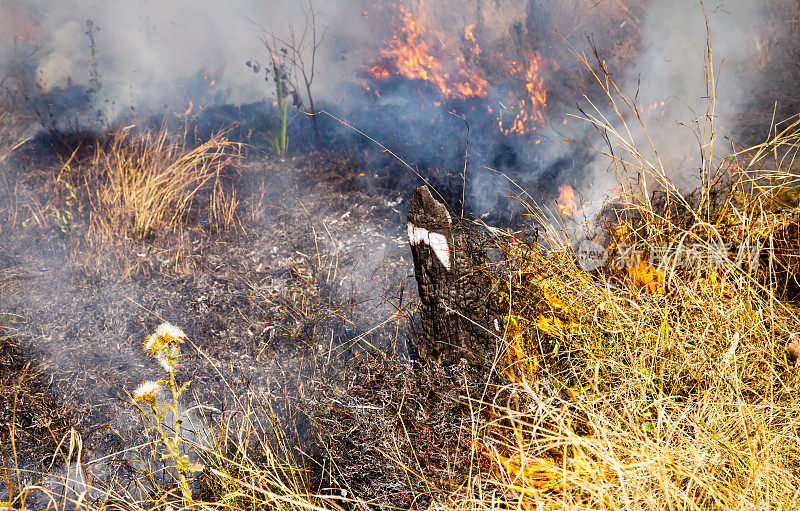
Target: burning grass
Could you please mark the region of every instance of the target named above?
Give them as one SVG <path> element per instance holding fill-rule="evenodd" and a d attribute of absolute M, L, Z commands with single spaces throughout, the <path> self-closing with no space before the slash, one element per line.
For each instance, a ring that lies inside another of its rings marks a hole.
<path fill-rule="evenodd" d="M 596 77 L 611 101 L 611 117 L 589 112 L 586 119 L 608 135 L 607 155 L 620 176 L 619 200 L 600 215 L 607 223 L 597 240 L 612 252 L 624 245 L 635 245 L 643 255 L 631 265 L 608 265 L 590 273 L 580 266 L 563 228 L 547 231 L 547 251 L 513 240 L 500 245 L 509 265 L 492 271 L 496 286 L 492 297 L 506 309 L 494 376 L 476 389 L 474 383 L 460 389 L 450 380 L 431 383 L 403 368 L 377 361 L 338 375 L 340 394 L 300 390 L 299 407 L 278 413 L 270 400 L 259 402 L 235 395 L 236 409 L 203 422 L 204 432 L 188 443 L 205 468 L 188 482 L 153 469 L 140 474 L 144 494 L 108 489 L 55 496 L 89 508 L 165 509 L 341 509 L 387 506 L 457 510 L 520 509 L 795 509 L 800 475 L 800 372 L 787 358 L 786 346 L 800 343 L 797 299 L 800 237 L 800 181 L 793 161 L 800 143 L 800 118 L 776 126 L 766 143 L 714 160 L 713 125 L 697 123 L 701 152 L 697 191 L 686 194 L 669 176 L 654 147 L 636 147 L 628 123 L 647 134 L 637 105 L 619 90 L 601 64 Z M 233 147 L 222 139 L 189 150 L 160 133 L 137 138 L 121 133 L 94 153 L 89 173 L 74 173 L 68 164 L 60 177 L 74 187 L 76 176 L 84 176 L 94 232 L 143 237 L 182 228 L 202 191 L 216 188 Z M 759 256 L 737 262 L 683 267 L 676 258 L 654 261 L 659 248 L 675 247 L 719 255 L 719 246 L 737 246 L 759 246 Z M 302 458 L 292 446 L 282 417 L 303 417 L 298 408 L 318 421 L 315 430 L 328 450 L 321 456 Z M 323 295 L 329 274 L 296 279 L 310 296 Z M 566 192 L 549 218 L 573 215 L 578 207 Z M 9 507 L 23 507 L 25 496 L 41 489 L 18 488 L 9 498 Z M 305 318 L 311 316 L 303 296 L 285 306 Z M 710 101 L 705 120 L 713 120 L 713 70 L 709 66 Z M 322 374 L 317 390 L 334 380 Z M 323 485 L 315 477 L 320 472 L 330 475 Z M 163 455 L 153 446 L 152 459 Z"/>
<path fill-rule="evenodd" d="M 495 482 L 528 509 L 544 503 L 560 508 L 668 509 L 677 506 L 695 509 L 791 507 L 798 478 L 797 431 L 800 410 L 794 398 L 799 378 L 784 357 L 784 348 L 800 328 L 795 306 L 774 299 L 751 277 L 735 271 L 721 278 L 698 273 L 674 275 L 669 294 L 644 294 L 610 276 L 588 277 L 565 251 L 563 258 L 539 257 L 527 261 L 521 282 L 511 288 L 510 317 L 528 318 L 523 330 L 507 337 L 511 341 L 524 338 L 525 354 L 516 364 L 539 369 L 509 384 L 509 392 L 526 397 L 521 403 L 541 401 L 543 379 L 578 394 L 568 405 L 527 407 L 507 405 L 496 411 L 495 430 L 486 432 L 494 441 Z M 534 470 L 544 462 L 549 469 L 543 474 Z M 546 329 L 541 318 L 553 319 Z M 475 508 L 490 508 L 482 501 Z"/>
<path fill-rule="evenodd" d="M 488 385 L 443 391 L 440 381 L 431 386 L 400 368 L 377 363 L 335 378 L 347 389 L 335 394 L 307 388 L 309 398 L 279 412 L 272 401 L 236 397 L 236 408 L 212 419 L 196 414 L 204 433 L 183 438 L 204 469 L 191 477 L 192 492 L 182 491 L 177 478 L 150 465 L 135 493 L 112 488 L 50 494 L 54 502 L 68 501 L 89 508 L 163 509 L 167 506 L 203 509 L 289 509 L 326 510 L 388 506 L 456 510 L 523 509 L 793 509 L 800 477 L 800 408 L 795 397 L 800 387 L 800 373 L 786 358 L 785 345 L 798 341 L 800 318 L 784 284 L 798 275 L 790 248 L 800 245 L 796 228 L 797 180 L 791 164 L 800 122 L 790 122 L 766 143 L 725 160 L 724 177 L 694 197 L 628 195 L 624 207 L 614 208 L 608 245 L 648 241 L 647 249 L 684 238 L 709 249 L 716 241 L 772 243 L 756 268 L 732 265 L 695 271 L 665 266 L 661 286 L 642 287 L 636 272 L 654 271 L 650 260 L 631 269 L 610 267 L 591 274 L 580 268 L 569 245 L 553 230 L 548 253 L 514 241 L 502 245 L 512 269 L 493 273 L 498 283 L 497 297 L 507 309 L 503 339 L 496 354 L 498 378 Z M 287 417 L 300 417 L 299 408 L 319 421 L 317 433 L 327 440 L 325 454 L 305 458 L 291 445 L 298 430 Z M 12 508 L 44 491 L 40 486 L 16 488 Z M 333 379 L 321 374 L 318 390 Z M 332 475 L 320 485 L 319 471 Z"/>
<path fill-rule="evenodd" d="M 608 155 L 623 184 L 618 201 L 604 210 L 605 230 L 599 237 L 613 256 L 620 245 L 634 246 L 639 259 L 622 264 L 612 262 L 590 275 L 579 266 L 565 229 L 548 229 L 549 254 L 529 250 L 525 245 L 509 244 L 505 250 L 515 269 L 503 276 L 507 310 L 506 363 L 520 366 L 503 392 L 518 397 L 493 406 L 494 418 L 483 433 L 481 448 L 494 465 L 490 476 L 474 476 L 448 507 L 483 509 L 512 506 L 528 509 L 674 509 L 790 509 L 796 507 L 800 411 L 795 398 L 800 378 L 785 349 L 797 340 L 800 323 L 797 300 L 798 195 L 800 183 L 794 161 L 800 124 L 797 117 L 776 126 L 765 143 L 714 160 L 713 77 L 710 45 L 706 70 L 710 91 L 707 114 L 696 126 L 701 151 L 698 188 L 687 194 L 670 176 L 633 100 L 622 92 L 601 63 L 597 79 L 611 103 L 611 117 L 596 110 L 586 120 L 608 134 Z M 566 394 L 542 405 L 553 384 Z M 640 129 L 645 146 L 637 146 L 631 134 Z M 740 247 L 758 247 L 757 256 L 746 250 L 743 258 Z M 543 213 L 541 219 L 563 218 L 562 214 Z M 489 480 L 492 499 L 483 489 Z M 588 58 L 576 53 L 590 69 Z"/>

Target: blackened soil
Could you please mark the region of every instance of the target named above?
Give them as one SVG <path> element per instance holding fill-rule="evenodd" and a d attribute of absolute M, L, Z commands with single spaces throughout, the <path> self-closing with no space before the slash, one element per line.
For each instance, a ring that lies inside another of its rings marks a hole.
<path fill-rule="evenodd" d="M 0 337 L 0 427 L 0 465 L 9 468 L 14 466 L 13 459 L 22 460 L 27 465 L 38 467 L 46 466 L 55 451 L 59 442 L 69 430 L 71 417 L 75 411 L 69 409 L 70 404 L 62 401 L 50 391 L 47 370 L 36 362 L 29 359 L 12 339 Z M 13 475 L 7 470 L 6 476 Z"/>
<path fill-rule="evenodd" d="M 298 402 L 313 393 L 313 380 L 328 373 L 342 374 L 343 368 L 377 362 L 402 367 L 405 358 L 406 316 L 416 300 L 416 286 L 405 231 L 406 204 L 415 183 L 363 170 L 331 153 L 281 161 L 252 154 L 232 178 L 240 200 L 237 225 L 220 234 L 197 223 L 178 233 L 142 241 L 123 239 L 86 249 L 86 227 L 77 216 L 69 230 L 10 215 L 50 201 L 48 182 L 55 173 L 51 165 L 20 159 L 3 197 L 8 197 L 0 245 L 0 414 L 3 442 L 13 433 L 18 459 L 2 463 L 28 471 L 27 480 L 36 481 L 36 473 L 51 470 L 50 457 L 68 428 L 73 425 L 84 439 L 83 462 L 99 479 L 124 480 L 124 470 L 106 461 L 141 439 L 142 421 L 129 396 L 140 382 L 164 378 L 163 370 L 140 349 L 143 339 L 165 320 L 182 328 L 188 335 L 177 373 L 178 382 L 191 381 L 192 399 L 223 414 L 253 393 L 265 400 Z M 308 437 L 309 421 L 307 416 L 297 428 L 299 438 Z"/>

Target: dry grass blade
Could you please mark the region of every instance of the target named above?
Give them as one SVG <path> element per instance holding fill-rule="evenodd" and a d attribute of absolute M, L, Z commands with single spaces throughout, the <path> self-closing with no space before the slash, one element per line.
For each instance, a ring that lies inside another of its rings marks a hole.
<path fill-rule="evenodd" d="M 224 192 L 221 183 L 227 170 L 237 161 L 242 146 L 227 140 L 223 134 L 217 134 L 197 146 L 188 147 L 185 137 L 172 138 L 163 127 L 159 131 L 134 134 L 124 131 L 116 132 L 108 145 L 98 144 L 91 166 L 92 171 L 89 177 L 92 208 L 91 224 L 95 231 L 107 237 L 124 235 L 134 238 L 141 238 L 152 234 L 175 231 L 185 224 L 202 192 L 207 192 L 209 220 L 222 228 L 232 223 L 236 200 L 232 192 Z"/>

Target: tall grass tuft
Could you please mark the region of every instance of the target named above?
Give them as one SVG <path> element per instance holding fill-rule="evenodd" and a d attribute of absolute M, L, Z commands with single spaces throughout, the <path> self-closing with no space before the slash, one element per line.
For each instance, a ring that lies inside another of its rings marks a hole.
<path fill-rule="evenodd" d="M 87 179 L 89 198 L 91 205 L 91 226 L 93 231 L 105 237 L 127 236 L 133 238 L 141 238 L 158 233 L 173 232 L 184 226 L 194 212 L 193 206 L 202 199 L 207 201 L 208 220 L 222 229 L 233 221 L 232 214 L 236 201 L 234 191 L 223 189 L 226 173 L 239 158 L 241 146 L 227 140 L 223 134 L 217 134 L 196 146 L 189 146 L 185 136 L 171 137 L 165 127 L 155 131 L 138 132 L 116 131 L 108 144 L 98 143 L 90 164 L 91 170 Z M 64 170 L 69 172 L 69 163 Z"/>

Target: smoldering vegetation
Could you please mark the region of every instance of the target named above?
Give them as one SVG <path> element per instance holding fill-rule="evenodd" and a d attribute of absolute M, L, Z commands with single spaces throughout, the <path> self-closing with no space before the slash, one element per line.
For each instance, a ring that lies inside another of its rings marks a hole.
<path fill-rule="evenodd" d="M 27 97 L 26 109 L 48 127 L 95 129 L 133 124 L 136 119 L 167 106 L 172 113 L 200 114 L 213 130 L 260 114 L 258 105 L 274 103 L 275 89 L 268 74 L 272 67 L 267 47 L 278 57 L 289 47 L 300 48 L 308 76 L 313 75 L 310 98 L 302 78 L 293 79 L 292 101 L 308 112 L 317 103 L 403 154 L 441 188 L 451 188 L 453 200 L 460 197 L 452 175 L 469 155 L 469 207 L 482 214 L 508 208 L 504 197 L 514 188 L 497 170 L 529 190 L 552 196 L 558 194 L 552 182 L 577 188 L 589 202 L 599 200 L 614 177 L 588 147 L 603 147 L 602 135 L 573 114 L 603 96 L 568 49 L 595 45 L 622 88 L 636 97 L 639 114 L 647 118 L 651 138 L 658 141 L 658 155 L 689 188 L 697 184 L 692 171 L 697 165 L 687 148 L 696 146 L 693 125 L 701 121 L 709 93 L 704 68 L 707 14 L 716 63 L 714 115 L 720 137 L 737 144 L 755 143 L 767 123 L 760 114 L 775 107 L 777 120 L 793 114 L 797 101 L 782 83 L 792 83 L 793 13 L 786 1 L 730 2 L 711 8 L 688 0 L 651 5 L 646 2 L 576 2 L 566 7 L 539 2 L 446 2 L 400 5 L 366 2 L 322 2 L 310 6 L 287 2 L 240 2 L 222 7 L 214 3 L 174 3 L 163 9 L 145 4 L 96 6 L 88 2 L 5 4 L 3 54 L 13 72 L 5 75 L 4 86 Z M 336 121 L 321 116 L 326 141 L 341 150 L 366 145 L 363 137 Z M 631 142 L 642 147 L 647 137 L 634 129 Z M 240 108 L 216 113 L 211 111 L 224 104 Z M 470 126 L 468 143 L 465 122 L 447 112 L 462 115 Z M 315 13 L 315 27 L 309 27 L 308 13 Z"/>
<path fill-rule="evenodd" d="M 790 508 L 797 475 L 796 373 L 798 274 L 797 82 L 798 6 L 784 0 L 728 1 L 712 6 L 690 1 L 461 2 L 273 1 L 134 3 L 0 1 L 0 391 L 3 499 L 15 508 L 355 508 L 452 509 L 539 508 Z M 407 235 L 408 200 L 425 183 L 444 201 L 488 286 L 484 298 L 500 311 L 491 369 L 465 362 L 439 368 L 416 355 L 419 300 Z M 760 247 L 753 267 L 703 268 L 656 265 L 653 253 L 676 244 L 707 251 L 717 247 Z M 575 248 L 588 239 L 608 255 L 636 245 L 645 255 L 632 264 L 583 268 Z M 186 332 L 178 352 L 149 353 L 144 343 L 165 321 Z M 159 390 L 143 394 L 142 382 L 159 382 Z"/>

